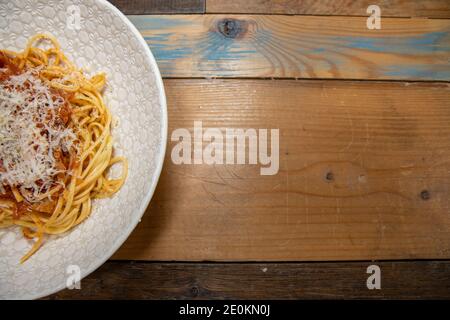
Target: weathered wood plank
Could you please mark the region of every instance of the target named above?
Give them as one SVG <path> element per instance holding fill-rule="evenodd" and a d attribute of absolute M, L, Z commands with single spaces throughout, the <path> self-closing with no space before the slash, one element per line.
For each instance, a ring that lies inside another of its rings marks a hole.
<path fill-rule="evenodd" d="M 82 281 L 80 290 L 66 290 L 48 297 L 47 299 L 333 299 L 381 299 L 450 299 L 450 261 L 381 262 L 298 263 L 280 264 L 273 263 L 243 264 L 236 263 L 224 264 L 198 263 L 194 264 L 180 263 L 158 263 L 114 262 L 110 261 Z M 368 290 L 366 285 L 367 277 L 367 266 L 377 264 L 381 270 L 381 290 Z"/>
<path fill-rule="evenodd" d="M 165 166 L 155 195 L 141 223 L 116 255 L 116 259 L 203 261 L 208 260 L 298 261 L 438 258 L 450 258 L 450 88 L 447 84 L 382 82 L 265 80 L 173 80 L 165 80 L 169 112 L 169 135 L 176 128 L 192 129 L 194 120 L 203 120 L 203 127 L 234 128 L 280 128 L 280 172 L 275 176 L 260 176 L 260 165 L 176 165 L 171 162 L 171 151 L 176 142 L 169 142 Z"/>
<path fill-rule="evenodd" d="M 364 79 L 439 80 L 450 80 L 450 20 L 418 19 L 383 19 L 381 30 L 367 30 L 365 18 L 355 17 L 272 16 L 218 15 L 176 15 L 174 16 L 128 16 L 145 38 L 155 56 L 164 77 L 273 77 L 306 78 Z"/>
<path fill-rule="evenodd" d="M 205 0 L 109 0 L 113 4 L 125 14 L 155 14 L 194 13 L 205 13 Z"/>
<path fill-rule="evenodd" d="M 274 0 L 270 1 L 264 0 L 229 0 L 225 1 L 221 0 L 207 0 L 206 5 L 206 9 L 207 13 L 244 13 L 257 14 L 261 13 L 282 14 L 332 15 L 343 15 L 366 16 L 366 11 L 369 5 L 375 4 L 379 6 L 383 17 L 417 17 L 440 18 L 450 18 L 450 2 L 447 0 L 426 0 L 416 1 L 394 0 L 381 0 L 376 2 L 369 0 Z"/>

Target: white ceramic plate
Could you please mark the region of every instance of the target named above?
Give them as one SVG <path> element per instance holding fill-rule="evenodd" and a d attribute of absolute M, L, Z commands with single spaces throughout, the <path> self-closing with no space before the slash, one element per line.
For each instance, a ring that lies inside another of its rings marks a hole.
<path fill-rule="evenodd" d="M 19 264 L 20 257 L 31 247 L 31 243 L 22 237 L 18 229 L 0 229 L 0 299 L 32 299 L 45 296 L 65 288 L 68 278 L 78 266 L 83 278 L 105 262 L 122 244 L 140 220 L 154 192 L 161 170 L 164 157 L 167 134 L 167 113 L 165 96 L 161 77 L 153 56 L 139 33 L 121 12 L 105 0 L 0 0 L 0 47 L 13 50 L 22 50 L 28 38 L 37 33 L 48 32 L 57 37 L 65 53 L 80 67 L 87 68 L 92 73 L 103 71 L 107 74 L 107 88 L 105 92 L 105 99 L 113 114 L 119 121 L 118 127 L 113 130 L 117 153 L 126 155 L 129 162 L 129 173 L 126 183 L 112 199 L 96 200 L 92 214 L 85 222 L 62 236 L 49 238 L 40 250 L 23 265 Z M 76 29 L 76 12 L 80 13 L 80 30 Z M 68 270 L 69 266 L 77 267 Z"/>

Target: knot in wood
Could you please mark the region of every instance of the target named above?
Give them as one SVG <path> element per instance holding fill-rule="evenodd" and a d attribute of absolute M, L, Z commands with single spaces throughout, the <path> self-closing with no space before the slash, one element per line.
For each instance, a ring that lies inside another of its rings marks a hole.
<path fill-rule="evenodd" d="M 223 19 L 218 22 L 218 29 L 219 31 L 224 37 L 229 38 L 235 38 L 239 36 L 237 35 L 240 35 L 242 31 L 242 25 L 241 21 L 235 19 L 225 18 L 227 19 Z"/>

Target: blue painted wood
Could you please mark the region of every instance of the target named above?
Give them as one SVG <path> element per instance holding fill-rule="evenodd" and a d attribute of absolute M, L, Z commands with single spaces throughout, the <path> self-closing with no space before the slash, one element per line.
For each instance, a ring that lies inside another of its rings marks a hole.
<path fill-rule="evenodd" d="M 166 15 L 150 16 L 128 16 L 143 35 L 156 58 L 164 77 L 243 77 L 310 78 L 367 79 L 412 80 L 450 80 L 450 21 L 434 19 L 382 19 L 382 30 L 369 30 L 366 26 L 366 19 L 358 17 L 257 16 L 253 15 L 180 15 L 172 16 Z"/>

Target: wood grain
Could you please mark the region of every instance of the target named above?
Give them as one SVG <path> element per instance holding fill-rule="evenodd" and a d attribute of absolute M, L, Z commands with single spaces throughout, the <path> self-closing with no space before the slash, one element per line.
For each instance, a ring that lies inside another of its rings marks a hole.
<path fill-rule="evenodd" d="M 423 0 L 419 1 L 401 0 L 381 0 L 376 2 L 369 0 L 273 0 L 269 1 L 265 0 L 229 0 L 225 1 L 221 0 L 207 0 L 206 5 L 206 13 L 247 13 L 256 14 L 260 13 L 269 14 L 295 14 L 318 15 L 342 15 L 367 16 L 366 11 L 369 5 L 375 4 L 379 6 L 383 17 L 417 17 L 440 18 L 450 18 L 450 2 L 446 0 Z"/>
<path fill-rule="evenodd" d="M 125 14 L 157 14 L 192 13 L 205 13 L 205 0 L 111 0 L 109 1 Z"/>
<path fill-rule="evenodd" d="M 138 227 L 114 257 L 118 259 L 199 261 L 206 260 L 298 261 L 439 258 L 450 258 L 450 189 L 450 88 L 448 84 L 337 81 L 249 80 L 173 80 L 165 80 L 169 112 L 169 136 L 176 127 L 192 130 L 194 120 L 203 120 L 203 127 L 232 128 L 280 128 L 280 172 L 275 176 L 260 176 L 260 165 L 174 165 L 170 158 L 175 142 L 169 142 L 164 169 L 152 202 Z"/>
<path fill-rule="evenodd" d="M 382 262 L 294 263 L 282 264 L 273 263 L 251 264 L 169 263 L 108 262 L 81 282 L 81 290 L 65 290 L 46 299 L 334 299 L 450 299 L 450 261 L 419 261 L 417 262 Z M 381 272 L 381 290 L 368 290 L 366 284 L 368 276 L 367 267 L 373 264 L 379 265 Z"/>
<path fill-rule="evenodd" d="M 219 15 L 167 15 L 151 16 L 128 16 L 143 35 L 156 58 L 159 66 L 164 77 L 235 77 L 302 78 L 366 79 L 424 80 L 450 80 L 450 20 L 412 19 L 383 19 L 381 30 L 367 30 L 365 18 L 353 17 L 279 16 Z"/>

